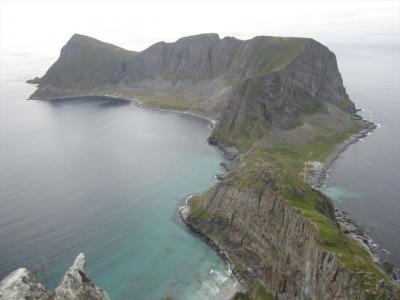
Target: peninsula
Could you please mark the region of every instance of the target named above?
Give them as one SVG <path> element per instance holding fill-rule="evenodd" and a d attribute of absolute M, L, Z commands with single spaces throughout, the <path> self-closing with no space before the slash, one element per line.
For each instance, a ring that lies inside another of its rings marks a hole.
<path fill-rule="evenodd" d="M 39 86 L 30 99 L 48 100 L 89 96 L 105 96 L 129 99 L 150 107 L 188 111 L 217 120 L 208 142 L 224 150 L 231 160 L 218 184 L 202 194 L 193 196 L 181 214 L 189 227 L 217 248 L 229 261 L 234 273 L 246 289 L 245 293 L 236 294 L 236 299 L 400 299 L 400 291 L 396 283 L 373 258 L 365 247 L 347 235 L 336 218 L 333 203 L 312 184 L 321 164 L 328 160 L 337 147 L 354 135 L 369 129 L 371 124 L 355 115 L 356 107 L 347 94 L 337 64 L 335 55 L 325 46 L 312 39 L 264 36 L 259 36 L 249 40 L 241 40 L 231 37 L 220 38 L 217 34 L 203 34 L 181 38 L 173 43 L 159 42 L 140 52 L 131 51 L 75 33 L 62 49 L 60 56 L 43 77 L 31 81 Z"/>

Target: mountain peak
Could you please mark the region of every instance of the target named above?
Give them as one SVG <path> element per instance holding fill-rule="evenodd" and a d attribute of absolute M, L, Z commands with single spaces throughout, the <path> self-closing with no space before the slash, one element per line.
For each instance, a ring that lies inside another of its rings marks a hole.
<path fill-rule="evenodd" d="M 183 37 L 177 40 L 177 42 L 187 41 L 204 40 L 220 40 L 220 38 L 218 34 L 216 33 L 202 33 L 204 34 L 200 34 Z"/>

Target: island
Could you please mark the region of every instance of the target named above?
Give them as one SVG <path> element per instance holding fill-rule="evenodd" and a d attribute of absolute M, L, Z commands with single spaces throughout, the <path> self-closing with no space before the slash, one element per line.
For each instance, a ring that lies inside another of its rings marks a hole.
<path fill-rule="evenodd" d="M 332 201 L 319 190 L 326 169 L 347 146 L 375 127 L 356 114 L 356 107 L 346 92 L 334 53 L 317 41 L 307 38 L 260 36 L 245 40 L 228 37 L 221 38 L 216 34 L 210 33 L 181 38 L 173 43 L 159 42 L 140 52 L 131 51 L 76 33 L 62 49 L 59 58 L 40 79 L 34 80 L 39 86 L 30 99 L 48 100 L 96 96 L 103 96 L 128 99 L 144 107 L 177 110 L 193 113 L 217 121 L 207 142 L 220 148 L 231 161 L 225 165 L 226 173 L 218 175 L 219 182 L 207 191 L 191 197 L 180 213 L 187 226 L 211 245 L 226 259 L 245 291 L 236 294 L 234 299 L 400 299 L 399 286 L 362 243 L 352 238 L 336 215 Z"/>

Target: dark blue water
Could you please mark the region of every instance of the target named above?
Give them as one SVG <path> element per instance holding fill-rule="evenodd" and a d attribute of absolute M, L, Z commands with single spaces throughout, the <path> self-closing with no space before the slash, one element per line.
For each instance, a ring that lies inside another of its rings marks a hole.
<path fill-rule="evenodd" d="M 213 250 L 185 230 L 174 217 L 179 199 L 190 193 L 203 191 L 215 183 L 214 175 L 220 171 L 221 155 L 205 141 L 212 130 L 204 120 L 185 115 L 139 109 L 128 102 L 99 99 L 50 102 L 25 100 L 35 88 L 8 73 L 2 75 L 0 90 L 0 278 L 20 266 L 32 268 L 44 261 L 47 268 L 50 289 L 54 287 L 79 252 L 84 251 L 88 259 L 87 274 L 114 299 L 160 299 L 168 294 L 183 299 L 212 299 L 228 291 L 235 282 L 227 268 Z"/>
<path fill-rule="evenodd" d="M 349 213 L 352 218 L 363 227 L 378 245 L 378 253 L 383 259 L 388 260 L 400 268 L 400 120 L 400 49 L 399 42 L 385 43 L 351 44 L 347 43 L 327 45 L 335 51 L 348 93 L 357 106 L 364 109 L 361 113 L 365 118 L 374 122 L 380 126 L 374 132 L 359 143 L 353 145 L 342 154 L 331 170 L 327 185 L 327 192 L 334 200 L 336 206 Z M 383 252 L 382 248 L 388 250 L 390 254 Z"/>

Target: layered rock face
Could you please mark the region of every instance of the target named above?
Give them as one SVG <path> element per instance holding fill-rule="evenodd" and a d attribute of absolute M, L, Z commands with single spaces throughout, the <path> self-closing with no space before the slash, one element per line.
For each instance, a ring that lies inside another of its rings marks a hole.
<path fill-rule="evenodd" d="M 59 300 L 108 300 L 109 298 L 106 293 L 94 285 L 84 272 L 84 268 L 86 261 L 85 255 L 81 252 L 75 260 L 73 264 L 64 275 L 59 285 L 56 289 L 54 293 L 47 291 L 41 284 L 37 282 L 33 275 L 26 268 L 21 268 L 11 273 L 0 282 L 0 299 L 9 300 L 19 300 L 23 299 L 36 300 L 48 300 L 52 299 Z"/>
<path fill-rule="evenodd" d="M 349 113 L 355 113 L 355 106 L 350 100 L 343 85 L 342 79 L 337 66 L 335 55 L 324 46 L 312 40 L 308 40 L 304 43 L 302 52 L 283 68 L 276 71 L 247 78 L 239 83 L 234 90 L 232 97 L 223 113 L 217 128 L 218 138 L 227 143 L 243 135 L 253 135 L 258 139 L 269 127 L 276 126 L 286 128 L 298 125 L 300 114 L 314 113 L 322 109 L 325 102 L 332 103 Z"/>
<path fill-rule="evenodd" d="M 352 272 L 342 264 L 336 255 L 322 250 L 319 241 L 320 237 L 317 228 L 286 200 L 276 193 L 278 187 L 273 172 L 267 169 L 263 176 L 264 183 L 259 190 L 231 181 L 229 177 L 205 193 L 195 198 L 190 206 L 190 212 L 187 221 L 194 230 L 212 240 L 231 262 L 231 267 L 236 275 L 250 290 L 258 282 L 263 285 L 278 299 L 398 299 L 399 295 L 393 288 L 379 284 L 379 279 L 367 272 Z M 334 226 L 338 226 L 335 221 L 333 204 L 326 198 L 318 204 L 317 210 L 327 218 Z M 373 286 L 365 287 L 362 283 L 369 279 L 373 282 Z M 301 190 L 294 189 L 290 193 L 301 194 Z"/>

